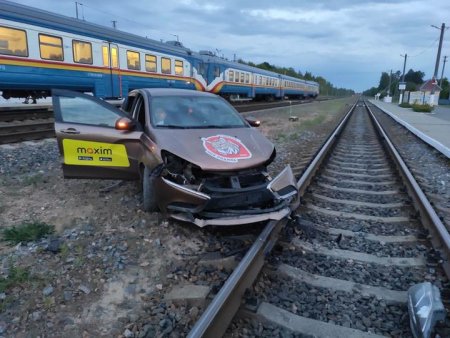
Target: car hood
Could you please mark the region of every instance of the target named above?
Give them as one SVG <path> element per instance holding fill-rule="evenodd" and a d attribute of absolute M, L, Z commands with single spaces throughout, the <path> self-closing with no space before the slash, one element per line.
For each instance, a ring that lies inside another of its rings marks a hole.
<path fill-rule="evenodd" d="M 154 130 L 154 134 L 155 140 L 161 151 L 165 150 L 182 158 L 196 165 L 205 171 L 222 171 L 237 170 L 254 167 L 264 164 L 270 157 L 274 149 L 274 145 L 258 131 L 253 128 L 231 128 L 229 129 L 166 129 Z"/>

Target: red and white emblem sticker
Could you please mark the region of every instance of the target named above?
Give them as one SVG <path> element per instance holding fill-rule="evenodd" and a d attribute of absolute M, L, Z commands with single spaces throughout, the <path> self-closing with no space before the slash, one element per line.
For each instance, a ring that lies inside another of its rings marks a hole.
<path fill-rule="evenodd" d="M 238 139 L 234 137 L 225 135 L 216 135 L 214 136 L 210 136 L 206 138 L 202 138 L 203 144 L 207 154 L 219 160 L 232 163 L 235 163 L 242 159 L 248 159 L 252 157 L 251 153 L 243 143 Z"/>

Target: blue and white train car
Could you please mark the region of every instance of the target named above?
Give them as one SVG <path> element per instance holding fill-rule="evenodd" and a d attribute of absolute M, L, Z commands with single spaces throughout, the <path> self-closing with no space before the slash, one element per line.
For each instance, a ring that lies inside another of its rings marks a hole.
<path fill-rule="evenodd" d="M 36 98 L 49 96 L 52 88 L 67 89 L 92 93 L 99 98 L 116 98 L 125 97 L 131 90 L 144 87 L 175 88 L 210 91 L 230 99 L 281 98 L 287 97 L 292 98 L 316 97 L 318 93 L 318 84 L 225 60 L 210 53 L 195 53 L 178 43 L 163 43 L 110 28 L 7 1 L 0 1 L 0 89 L 4 98 L 17 97 L 31 97 Z"/>
<path fill-rule="evenodd" d="M 61 88 L 93 93 L 96 97 L 107 98 L 125 97 L 130 90 L 145 87 L 168 87 L 203 90 L 201 83 L 196 80 L 195 66 L 200 60 L 189 49 L 160 42 L 79 20 L 55 14 L 10 2 L 2 1 L 0 5 L 0 90 L 5 98 L 33 96 L 38 97 L 49 95 L 51 88 Z"/>
<path fill-rule="evenodd" d="M 199 52 L 203 60 L 203 64 L 208 66 L 201 73 L 207 81 L 205 86 L 208 91 L 215 93 L 234 100 L 256 99 L 265 98 L 281 99 L 286 97 L 291 98 L 316 98 L 319 92 L 319 87 L 318 83 L 312 81 L 308 81 L 283 75 L 242 64 L 225 60 L 216 56 L 210 52 Z"/>

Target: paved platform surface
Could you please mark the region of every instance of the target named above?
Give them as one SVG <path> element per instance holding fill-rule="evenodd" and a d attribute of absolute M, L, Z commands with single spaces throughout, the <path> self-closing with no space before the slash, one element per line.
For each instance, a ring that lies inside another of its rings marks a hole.
<path fill-rule="evenodd" d="M 450 107 L 440 106 L 435 107 L 432 113 L 421 113 L 415 112 L 410 108 L 401 108 L 395 103 L 388 103 L 376 100 L 368 100 L 378 107 L 397 121 L 420 138 L 438 150 L 449 158 L 450 158 Z"/>

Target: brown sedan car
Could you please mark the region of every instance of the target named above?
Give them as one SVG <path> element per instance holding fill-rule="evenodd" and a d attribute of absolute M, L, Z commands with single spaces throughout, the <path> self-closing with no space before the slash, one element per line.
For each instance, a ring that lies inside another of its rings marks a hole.
<path fill-rule="evenodd" d="M 213 94 L 187 90 L 165 89 L 139 89 L 131 92 L 120 110 L 94 97 L 79 93 L 55 89 L 52 94 L 55 114 L 55 128 L 60 152 L 63 157 L 63 169 L 65 178 L 141 179 L 143 191 L 143 208 L 147 211 L 160 210 L 168 216 L 202 226 L 211 225 L 234 225 L 281 218 L 289 214 L 291 204 L 297 201 L 297 190 L 293 174 L 289 166 L 272 179 L 265 168 L 274 160 L 275 152 L 273 144 L 254 128 L 254 121 L 246 121 L 228 102 Z"/>

